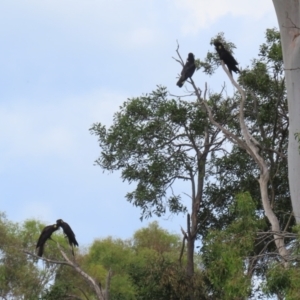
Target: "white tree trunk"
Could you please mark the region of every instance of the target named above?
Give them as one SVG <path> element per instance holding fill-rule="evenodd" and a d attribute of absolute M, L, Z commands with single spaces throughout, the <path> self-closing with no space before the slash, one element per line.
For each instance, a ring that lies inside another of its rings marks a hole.
<path fill-rule="evenodd" d="M 254 137 L 250 134 L 245 122 L 244 113 L 244 104 L 246 99 L 245 94 L 243 90 L 237 83 L 229 73 L 228 69 L 225 66 L 222 60 L 222 66 L 232 83 L 237 89 L 241 95 L 239 115 L 240 126 L 242 134 L 244 139 L 241 139 L 229 131 L 214 120 L 210 109 L 206 101 L 206 97 L 207 85 L 205 86 L 205 90 L 203 102 L 201 102 L 201 95 L 197 94 L 197 90 L 195 89 L 199 100 L 205 107 L 208 113 L 209 118 L 212 124 L 213 124 L 219 128 L 229 140 L 238 145 L 248 153 L 254 160 L 260 168 L 260 174 L 259 181 L 262 204 L 265 212 L 265 214 L 271 224 L 275 243 L 278 251 L 282 258 L 284 262 L 284 266 L 287 267 L 288 265 L 287 261 L 288 253 L 283 236 L 278 234 L 281 232 L 278 219 L 274 213 L 270 204 L 268 192 L 269 170 L 267 165 L 264 159 L 259 153 L 259 148 L 257 147 L 259 144 Z"/>
<path fill-rule="evenodd" d="M 273 0 L 273 2 L 276 12 L 280 30 L 283 53 L 288 102 L 289 118 L 289 134 L 288 157 L 288 170 L 290 191 L 293 210 L 297 223 L 300 223 L 300 163 L 299 144 L 294 135 L 300 132 L 300 0 Z"/>

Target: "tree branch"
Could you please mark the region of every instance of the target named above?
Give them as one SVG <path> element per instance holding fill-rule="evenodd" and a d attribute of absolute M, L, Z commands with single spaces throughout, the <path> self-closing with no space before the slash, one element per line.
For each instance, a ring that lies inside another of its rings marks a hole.
<path fill-rule="evenodd" d="M 44 257 L 40 257 L 35 254 L 25 250 L 23 250 L 23 254 L 24 253 L 47 262 L 53 264 L 66 265 L 73 268 L 78 273 L 89 283 L 94 290 L 96 294 L 98 300 L 109 300 L 109 298 L 107 298 L 103 295 L 102 290 L 94 279 L 86 273 L 74 262 L 70 259 L 62 249 L 59 243 L 57 241 L 57 247 L 65 260 L 66 261 L 60 261 L 49 259 Z M 110 279 L 106 281 L 110 283 Z M 106 285 L 106 289 L 109 289 L 108 285 L 107 287 Z M 108 275 L 110 276 L 110 271 Z"/>
<path fill-rule="evenodd" d="M 179 259 L 180 267 L 181 265 L 181 261 L 183 254 L 185 246 L 185 240 L 189 239 L 188 238 L 187 234 L 183 229 L 181 226 L 181 231 L 183 235 L 182 245 L 180 254 Z"/>
<path fill-rule="evenodd" d="M 71 264 L 66 261 L 59 261 L 50 259 L 43 257 L 41 257 L 37 255 L 26 250 L 22 250 L 22 252 L 31 256 L 42 260 L 49 263 L 61 265 L 65 265 L 73 267 L 72 266 L 72 264 Z"/>

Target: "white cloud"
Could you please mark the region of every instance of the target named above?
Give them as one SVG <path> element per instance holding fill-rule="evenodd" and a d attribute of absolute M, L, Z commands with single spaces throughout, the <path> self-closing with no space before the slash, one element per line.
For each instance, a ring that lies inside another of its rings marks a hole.
<path fill-rule="evenodd" d="M 44 202 L 38 201 L 27 201 L 25 206 L 18 207 L 17 215 L 15 218 L 19 220 L 30 219 L 32 218 L 40 220 L 43 222 L 53 222 L 54 219 L 55 221 L 55 216 L 51 207 L 51 206 Z"/>
<path fill-rule="evenodd" d="M 171 6 L 175 5 L 177 12 L 177 18 L 181 19 L 182 25 L 181 29 L 184 34 L 193 33 L 197 33 L 202 28 L 207 28 L 219 19 L 228 14 L 229 14 L 235 17 L 242 16 L 258 19 L 262 18 L 266 14 L 275 11 L 271 1 L 259 0 L 201 0 L 203 1 L 195 0 L 175 0 L 170 3 Z"/>
<path fill-rule="evenodd" d="M 127 97 L 116 93 L 97 90 L 89 93 L 78 96 L 70 96 L 51 103 L 37 103 L 28 99 L 22 99 L 22 101 L 15 101 L 13 105 L 4 106 L 0 107 L 0 138 L 2 145 L 2 159 L 22 157 L 66 157 L 74 153 L 82 144 L 83 135 L 89 136 L 88 128 L 95 122 L 100 122 L 104 124 L 111 123 L 113 114 Z"/>
<path fill-rule="evenodd" d="M 46 107 L 41 107 L 37 108 L 31 107 L 25 107 L 20 105 L 18 109 L 0 109 L 0 123 L 1 129 L 0 134 L 0 138 L 4 143 L 5 146 L 3 150 L 9 155 L 25 156 L 30 155 L 35 156 L 65 153 L 72 143 L 72 134 L 64 124 L 56 124 L 53 116 Z"/>
<path fill-rule="evenodd" d="M 160 36 L 159 32 L 153 29 L 144 27 L 141 27 L 128 32 L 126 35 L 121 37 L 122 42 L 121 43 L 127 48 L 133 48 L 148 47 L 155 44 L 159 41 L 160 37 Z"/>
<path fill-rule="evenodd" d="M 22 22 L 29 23 L 38 24 L 42 28 L 56 30 L 61 34 L 65 34 L 66 38 L 79 40 L 103 47 L 103 43 L 118 46 L 133 48 L 133 47 L 148 46 L 152 43 L 157 41 L 155 35 L 159 34 L 159 30 L 155 29 L 157 21 L 155 12 L 156 6 L 146 9 L 147 5 L 141 1 L 137 0 L 126 0 L 128 1 L 116 0 L 112 1 L 106 0 L 83 0 L 85 1 L 67 0 L 62 1 L 56 0 L 31 0 L 21 3 L 15 0 L 10 0 L 11 3 L 5 4 L 4 10 L 0 11 L 0 24 L 8 26 L 4 21 L 1 21 L 5 16 L 5 14 L 14 16 L 10 20 L 14 19 L 17 23 Z"/>

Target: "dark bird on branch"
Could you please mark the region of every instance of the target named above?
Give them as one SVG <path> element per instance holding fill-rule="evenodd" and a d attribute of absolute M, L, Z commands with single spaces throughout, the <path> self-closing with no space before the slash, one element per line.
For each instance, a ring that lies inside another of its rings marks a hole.
<path fill-rule="evenodd" d="M 65 222 L 61 219 L 60 219 L 56 221 L 56 224 L 63 229 L 63 231 L 66 237 L 68 238 L 69 244 L 72 248 L 72 252 L 74 256 L 73 247 L 74 246 L 79 246 L 77 241 L 76 240 L 75 235 L 73 231 L 69 225 L 69 224 Z"/>
<path fill-rule="evenodd" d="M 181 88 L 186 80 L 189 78 L 191 78 L 194 73 L 196 68 L 195 64 L 195 60 L 194 55 L 193 53 L 189 53 L 188 56 L 187 61 L 182 70 L 181 75 L 177 83 L 177 86 Z"/>
<path fill-rule="evenodd" d="M 221 60 L 223 60 L 224 64 L 226 64 L 229 71 L 232 77 L 232 71 L 240 73 L 240 71 L 237 66 L 238 64 L 237 62 L 229 51 L 225 49 L 222 43 L 218 41 L 216 41 L 214 42 L 215 48 Z"/>
<path fill-rule="evenodd" d="M 55 225 L 51 225 L 44 227 L 41 233 L 37 243 L 36 248 L 38 248 L 38 256 L 42 257 L 44 249 L 44 246 L 47 240 L 52 238 L 51 237 L 52 233 L 59 229 L 60 228 L 56 225 L 58 224 L 53 224 Z"/>

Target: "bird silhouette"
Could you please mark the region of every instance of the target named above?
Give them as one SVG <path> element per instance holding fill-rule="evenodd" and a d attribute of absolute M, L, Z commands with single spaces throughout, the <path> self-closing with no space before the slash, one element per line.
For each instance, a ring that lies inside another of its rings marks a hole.
<path fill-rule="evenodd" d="M 238 64 L 234 57 L 232 55 L 229 51 L 225 49 L 222 43 L 218 41 L 216 41 L 214 42 L 215 48 L 220 58 L 226 65 L 232 77 L 232 71 L 240 73 L 240 71 L 237 66 Z"/>
<path fill-rule="evenodd" d="M 189 78 L 191 78 L 194 73 L 196 68 L 195 64 L 195 60 L 194 55 L 193 53 L 189 53 L 188 56 L 187 61 L 184 66 L 181 72 L 181 75 L 177 83 L 177 86 L 181 88 L 186 80 Z"/>
<path fill-rule="evenodd" d="M 79 246 L 79 245 L 75 237 L 75 235 L 73 231 L 69 225 L 69 224 L 65 222 L 61 219 L 58 219 L 56 222 L 57 226 L 61 227 L 62 228 L 65 235 L 68 239 L 70 247 L 71 245 L 72 251 L 73 256 L 74 254 L 73 247 L 75 246 Z"/>
<path fill-rule="evenodd" d="M 52 224 L 54 225 L 51 225 L 44 227 L 39 237 L 36 247 L 38 250 L 38 256 L 42 257 L 44 251 L 44 247 L 47 240 L 52 238 L 51 237 L 51 236 L 53 233 L 54 232 L 59 229 L 59 228 L 57 224 Z"/>

